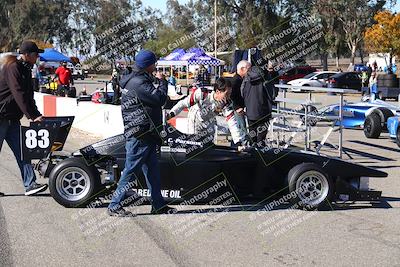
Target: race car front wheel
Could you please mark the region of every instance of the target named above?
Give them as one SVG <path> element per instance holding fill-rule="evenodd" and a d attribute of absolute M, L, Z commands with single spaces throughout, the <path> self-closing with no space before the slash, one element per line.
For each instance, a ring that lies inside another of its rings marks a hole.
<path fill-rule="evenodd" d="M 325 209 L 330 206 L 330 200 L 333 193 L 333 183 L 329 176 L 323 171 L 321 167 L 313 163 L 304 163 L 294 166 L 289 172 L 287 177 L 291 199 L 291 204 L 296 205 L 300 208 L 303 208 L 308 210 L 319 209 Z"/>
<path fill-rule="evenodd" d="M 381 117 L 376 113 L 374 112 L 367 116 L 367 117 L 364 123 L 364 133 L 367 138 L 375 138 L 373 139 L 379 138 L 380 135 L 382 131 Z"/>
<path fill-rule="evenodd" d="M 101 185 L 100 177 L 98 172 L 94 167 L 86 165 L 85 161 L 81 158 L 68 158 L 59 163 L 52 171 L 49 176 L 49 189 L 52 196 L 59 204 L 69 208 L 83 206 L 92 200 Z"/>

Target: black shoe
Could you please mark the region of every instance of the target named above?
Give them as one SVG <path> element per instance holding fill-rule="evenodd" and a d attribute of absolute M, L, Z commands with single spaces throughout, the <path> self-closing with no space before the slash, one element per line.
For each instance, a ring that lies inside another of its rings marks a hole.
<path fill-rule="evenodd" d="M 44 191 L 48 188 L 48 186 L 44 184 L 40 184 L 34 183 L 27 189 L 26 188 L 25 196 L 31 196 Z"/>
<path fill-rule="evenodd" d="M 159 209 L 154 209 L 156 208 L 152 207 L 151 212 L 151 214 L 174 214 L 178 212 L 177 209 L 167 206 L 163 206 L 163 207 Z"/>
<path fill-rule="evenodd" d="M 5 194 L 1 192 L 0 193 L 0 197 L 6 196 L 5 195 Z"/>
<path fill-rule="evenodd" d="M 109 209 L 108 207 L 107 211 L 109 216 L 120 217 L 135 217 L 136 215 L 129 211 L 126 211 L 126 210 L 122 208 L 114 209 Z"/>

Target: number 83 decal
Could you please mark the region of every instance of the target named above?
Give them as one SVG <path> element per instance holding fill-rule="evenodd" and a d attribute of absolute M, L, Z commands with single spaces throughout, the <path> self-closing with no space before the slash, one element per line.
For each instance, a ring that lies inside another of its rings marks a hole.
<path fill-rule="evenodd" d="M 49 135 L 49 131 L 46 129 L 41 129 L 37 131 L 33 129 L 31 129 L 26 131 L 25 135 L 26 139 L 25 140 L 25 144 L 28 149 L 34 149 L 38 147 L 42 149 L 48 148 L 50 144 Z"/>

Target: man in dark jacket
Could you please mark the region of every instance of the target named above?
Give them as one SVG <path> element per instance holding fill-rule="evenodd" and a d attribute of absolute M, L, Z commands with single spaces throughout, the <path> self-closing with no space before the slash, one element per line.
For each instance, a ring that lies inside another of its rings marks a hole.
<path fill-rule="evenodd" d="M 243 81 L 241 89 L 242 96 L 243 96 L 246 109 L 246 114 L 249 126 L 249 134 L 253 144 L 260 146 L 264 145 L 267 133 L 268 133 L 269 121 L 271 117 L 272 108 L 274 97 L 273 81 L 268 76 L 268 71 L 266 75 L 261 68 L 254 66 L 249 71 Z"/>
<path fill-rule="evenodd" d="M 167 206 L 161 194 L 160 179 L 160 170 L 158 164 L 156 146 L 160 144 L 161 140 L 158 134 L 159 128 L 162 124 L 162 112 L 161 108 L 167 100 L 167 82 L 161 74 L 156 74 L 159 81 L 159 85 L 157 89 L 153 84 L 154 79 L 151 75 L 155 69 L 156 57 L 153 52 L 146 50 L 141 50 L 135 57 L 136 64 L 131 74 L 124 76 L 120 84 L 122 89 L 122 99 L 121 103 L 122 115 L 124 123 L 124 133 L 126 140 L 126 156 L 125 167 L 117 188 L 108 207 L 108 215 L 121 217 L 132 216 L 134 215 L 122 208 L 122 202 L 125 198 L 126 192 L 131 188 L 136 177 L 136 173 L 141 170 L 145 176 L 147 185 L 151 192 L 152 204 L 151 214 L 174 213 L 176 210 Z"/>
<path fill-rule="evenodd" d="M 19 59 L 14 56 L 6 56 L 2 63 L 0 73 L 0 150 L 5 139 L 13 152 L 18 164 L 22 176 L 25 189 L 25 195 L 34 195 L 47 189 L 47 185 L 36 184 L 36 177 L 30 161 L 22 161 L 20 137 L 20 121 L 24 114 L 31 121 L 37 122 L 42 120 L 42 115 L 38 110 L 35 103 L 31 69 L 35 63 L 39 55 L 43 50 L 38 49 L 37 45 L 34 42 L 26 41 L 21 44 L 20 48 L 21 58 Z"/>
<path fill-rule="evenodd" d="M 245 106 L 244 104 L 244 100 L 241 94 L 241 87 L 243 80 L 251 66 L 250 62 L 246 61 L 247 60 L 243 60 L 238 63 L 236 72 L 232 79 L 232 87 L 231 100 L 232 98 L 234 108 L 238 114 L 243 115 Z"/>

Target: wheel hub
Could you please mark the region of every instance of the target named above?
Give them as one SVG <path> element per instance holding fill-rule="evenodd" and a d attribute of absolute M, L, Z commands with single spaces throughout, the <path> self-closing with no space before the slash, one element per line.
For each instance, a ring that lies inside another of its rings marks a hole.
<path fill-rule="evenodd" d="M 69 167 L 60 172 L 57 178 L 56 187 L 58 193 L 64 198 L 70 201 L 78 201 L 83 198 L 87 195 L 89 191 L 91 186 L 89 176 L 85 171 L 77 167 Z"/>
<path fill-rule="evenodd" d="M 297 182 L 297 188 L 301 189 L 298 194 L 299 199 L 305 204 L 316 206 L 326 199 L 329 189 L 329 184 L 326 177 L 321 173 L 317 171 L 307 171 L 300 176 Z"/>

